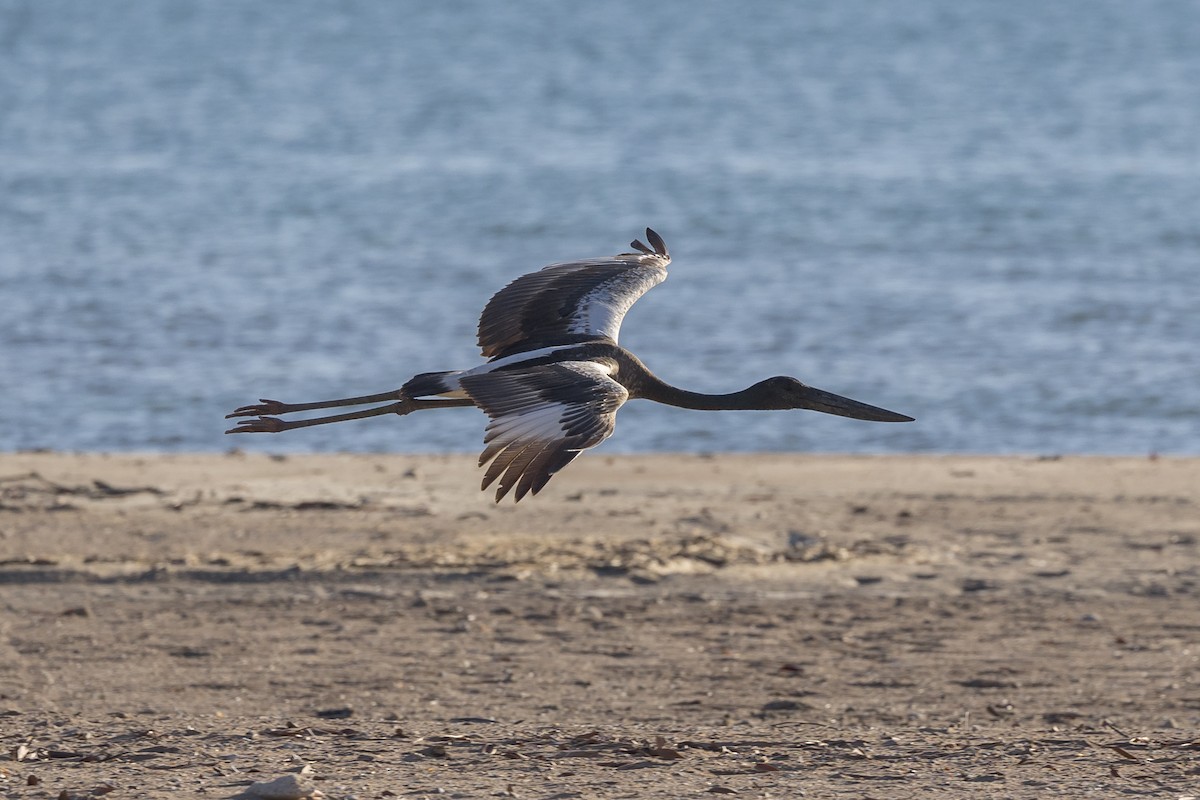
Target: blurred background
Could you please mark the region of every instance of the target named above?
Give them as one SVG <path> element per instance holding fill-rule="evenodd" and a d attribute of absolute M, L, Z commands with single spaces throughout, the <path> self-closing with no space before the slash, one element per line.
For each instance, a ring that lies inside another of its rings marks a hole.
<path fill-rule="evenodd" d="M 621 340 L 664 379 L 700 391 L 729 391 L 776 373 L 918 417 L 913 425 L 877 425 L 800 412 L 703 414 L 631 402 L 605 451 L 801 450 L 867 452 L 1200 453 L 1200 4 L 1187 0 L 967 3 L 951 0 L 773 3 L 695 2 L 244 2 L 177 0 L 114 3 L 0 0 L 0 450 L 478 451 L 485 418 L 469 409 L 366 421 L 271 436 L 223 437 L 225 412 L 262 396 L 295 402 L 390 390 L 417 372 L 474 366 L 477 315 L 491 294 L 517 275 L 548 263 L 618 253 L 649 224 L 665 237 L 674 258 L 670 280 L 640 301 L 627 317 Z"/>

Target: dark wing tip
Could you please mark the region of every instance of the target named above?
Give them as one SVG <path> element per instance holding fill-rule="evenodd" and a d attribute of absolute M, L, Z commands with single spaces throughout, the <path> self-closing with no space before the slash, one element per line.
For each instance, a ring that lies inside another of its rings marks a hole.
<path fill-rule="evenodd" d="M 651 246 L 648 246 L 637 239 L 633 240 L 630 244 L 631 247 L 640 252 L 647 255 L 656 255 L 669 258 L 669 254 L 662 237 L 650 228 L 645 228 L 646 237 Z"/>
<path fill-rule="evenodd" d="M 669 257 L 669 253 L 662 237 L 650 228 L 646 228 L 646 237 L 650 244 L 654 248 L 654 252 L 662 256 Z"/>

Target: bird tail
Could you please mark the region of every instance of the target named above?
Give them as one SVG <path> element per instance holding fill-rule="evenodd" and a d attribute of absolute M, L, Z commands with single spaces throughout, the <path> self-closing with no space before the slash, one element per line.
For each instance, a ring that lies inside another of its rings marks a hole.
<path fill-rule="evenodd" d="M 400 391 L 403 396 L 412 399 L 427 397 L 467 397 L 459 385 L 458 376 L 463 373 L 459 371 L 424 372 L 413 377 L 402 386 Z"/>

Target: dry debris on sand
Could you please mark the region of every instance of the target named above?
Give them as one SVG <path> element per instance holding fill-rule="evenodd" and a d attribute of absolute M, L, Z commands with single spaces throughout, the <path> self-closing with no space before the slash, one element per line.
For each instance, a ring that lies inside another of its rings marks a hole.
<path fill-rule="evenodd" d="M 1200 796 L 1200 459 L 728 456 L 583 458 L 533 502 L 496 506 L 478 492 L 468 457 L 346 456 L 274 458 L 236 454 L 221 456 L 0 455 L 0 575 L 5 603 L 0 644 L 0 791 L 12 797 L 496 797 L 539 798 L 734 795 L 745 797 Z"/>

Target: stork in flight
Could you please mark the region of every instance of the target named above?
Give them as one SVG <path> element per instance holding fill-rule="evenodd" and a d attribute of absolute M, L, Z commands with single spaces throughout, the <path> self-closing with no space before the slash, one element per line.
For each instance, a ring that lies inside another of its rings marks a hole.
<path fill-rule="evenodd" d="M 700 410 L 765 410 L 806 409 L 858 419 L 885 422 L 907 422 L 913 418 L 805 385 L 793 377 L 773 377 L 731 394 L 704 394 L 673 387 L 655 376 L 635 355 L 617 344 L 622 318 L 637 299 L 666 278 L 670 257 L 661 236 L 646 228 L 648 246 L 636 239 L 630 244 L 637 252 L 581 261 L 554 264 L 514 280 L 490 299 L 479 320 L 478 343 L 487 362 L 468 370 L 421 373 L 396 390 L 372 395 L 294 405 L 266 399 L 237 409 L 226 418 L 247 417 L 225 433 L 276 432 L 391 413 L 402 415 L 425 409 L 476 406 L 489 416 L 479 466 L 489 465 L 481 483 L 484 490 L 498 480 L 497 503 L 513 489 L 516 502 L 529 493 L 537 494 L 555 473 L 614 433 L 617 410 L 629 399 L 646 399 L 677 407 Z M 375 403 L 387 403 L 370 409 L 309 419 L 280 420 L 277 414 Z"/>

